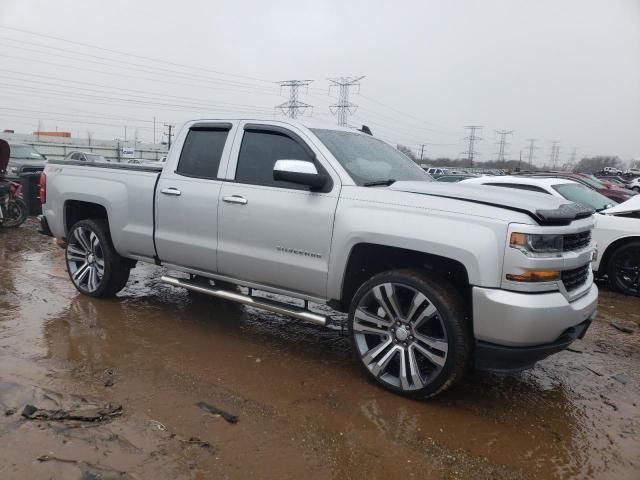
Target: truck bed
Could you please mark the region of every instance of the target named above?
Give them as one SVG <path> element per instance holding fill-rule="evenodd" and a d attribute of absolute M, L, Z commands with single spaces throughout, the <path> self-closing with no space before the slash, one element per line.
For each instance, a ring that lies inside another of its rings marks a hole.
<path fill-rule="evenodd" d="M 53 202 L 47 204 L 56 206 L 53 212 L 47 210 L 47 217 L 51 217 L 52 232 L 58 237 L 65 237 L 69 227 L 67 210 L 70 201 L 74 204 L 89 202 L 103 206 L 109 214 L 110 230 L 114 246 L 122 255 L 145 260 L 153 260 L 155 253 L 153 237 L 154 227 L 154 189 L 163 166 L 105 163 L 90 163 L 78 161 L 51 160 L 47 172 L 47 195 Z M 66 231 L 57 231 L 63 224 Z M 62 221 L 54 221 L 59 216 Z"/>

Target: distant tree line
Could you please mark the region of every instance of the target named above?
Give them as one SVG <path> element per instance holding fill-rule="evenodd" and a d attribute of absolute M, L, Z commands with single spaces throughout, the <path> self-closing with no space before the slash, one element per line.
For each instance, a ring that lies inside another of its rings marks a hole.
<path fill-rule="evenodd" d="M 602 170 L 606 167 L 613 167 L 624 171 L 623 163 L 619 157 L 615 156 L 597 156 L 593 157 L 586 157 L 581 159 L 576 166 L 574 170 L 587 173 L 594 173 Z"/>

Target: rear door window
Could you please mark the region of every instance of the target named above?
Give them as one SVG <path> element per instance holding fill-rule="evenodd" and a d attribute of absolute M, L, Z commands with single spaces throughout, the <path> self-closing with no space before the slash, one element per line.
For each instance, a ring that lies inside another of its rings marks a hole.
<path fill-rule="evenodd" d="M 206 128 L 192 128 L 187 135 L 181 153 L 176 173 L 182 175 L 192 177 L 210 179 L 218 178 L 218 170 L 228 135 L 229 128 L 220 128 L 216 127 Z"/>

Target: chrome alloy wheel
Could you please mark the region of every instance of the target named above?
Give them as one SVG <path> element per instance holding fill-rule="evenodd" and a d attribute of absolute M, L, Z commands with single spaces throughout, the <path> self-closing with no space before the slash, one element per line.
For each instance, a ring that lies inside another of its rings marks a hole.
<path fill-rule="evenodd" d="M 436 307 L 424 294 L 409 286 L 397 283 L 384 283 L 373 287 L 363 295 L 353 315 L 353 334 L 358 354 L 368 370 L 381 381 L 393 387 L 408 391 L 424 388 L 436 378 L 443 368 L 447 359 L 448 343 L 446 331 L 440 314 Z"/>
<path fill-rule="evenodd" d="M 68 269 L 73 282 L 79 288 L 88 292 L 95 292 L 99 287 L 104 275 L 104 258 L 103 251 L 98 236 L 88 228 L 80 226 L 74 230 L 66 249 L 66 260 Z"/>

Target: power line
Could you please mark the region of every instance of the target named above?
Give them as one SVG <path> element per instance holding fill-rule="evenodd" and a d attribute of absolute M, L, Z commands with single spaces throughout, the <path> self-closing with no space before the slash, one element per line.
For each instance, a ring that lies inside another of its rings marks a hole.
<path fill-rule="evenodd" d="M 158 63 L 165 65 L 171 65 L 187 69 L 204 71 L 216 74 L 246 79 L 256 82 L 263 82 L 272 84 L 272 81 L 260 78 L 244 75 L 209 69 L 190 65 L 167 61 L 166 59 L 160 59 L 112 49 L 101 47 L 87 43 L 70 40 L 60 37 L 53 36 L 13 27 L 9 27 L 5 25 L 0 25 L 0 28 L 54 40 L 107 52 Z"/>
<path fill-rule="evenodd" d="M 11 77 L 0 75 L 0 78 L 5 78 L 11 80 L 23 81 L 40 84 L 51 85 L 51 81 L 43 82 L 31 79 L 31 77 L 36 77 L 45 79 L 90 86 L 99 88 L 105 90 L 113 90 L 127 92 L 133 92 L 133 94 L 128 93 L 120 94 L 129 96 L 149 99 L 154 96 L 164 98 L 168 97 L 180 100 L 185 100 L 201 106 L 204 103 L 202 98 L 171 95 L 157 92 L 119 87 L 113 87 L 109 85 L 86 82 L 47 75 L 35 74 L 17 71 L 13 70 L 3 69 L 2 73 L 6 72 L 29 77 L 25 79 Z M 221 104 L 238 107 L 248 107 L 254 109 L 260 108 L 266 110 L 266 108 L 253 105 L 215 101 L 209 105 L 217 104 Z M 75 90 L 83 90 L 109 94 L 111 92 L 82 87 L 59 85 L 52 86 L 67 88 L 72 88 Z"/>
<path fill-rule="evenodd" d="M 284 114 L 293 119 L 297 118 L 299 114 L 304 114 L 309 109 L 313 110 L 313 106 L 298 100 L 300 87 L 308 87 L 314 80 L 287 80 L 278 82 L 281 87 L 289 87 L 289 100 L 277 106 Z"/>
<path fill-rule="evenodd" d="M 337 103 L 330 106 L 330 112 L 338 117 L 338 125 L 344 126 L 348 126 L 348 115 L 354 114 L 358 106 L 349 101 L 350 87 L 358 87 L 358 93 L 360 85 L 359 81 L 365 76 L 359 76 L 357 77 L 340 77 L 327 79 L 333 84 L 329 87 L 339 87 L 339 94 Z"/>
<path fill-rule="evenodd" d="M 512 135 L 514 131 L 502 130 L 497 130 L 496 132 L 500 137 L 499 146 L 499 150 L 497 154 L 497 162 L 504 165 L 505 159 L 505 150 L 506 146 L 511 144 L 506 141 L 507 135 Z"/>
<path fill-rule="evenodd" d="M 437 133 L 449 134 L 454 134 L 455 132 L 453 129 L 435 124 L 419 118 L 390 106 L 383 103 L 379 101 L 359 93 L 359 97 L 369 101 L 377 104 L 381 106 L 404 116 L 418 122 L 426 124 L 441 130 L 445 130 L 449 133 L 432 129 L 424 128 L 427 130 L 431 130 Z"/>
<path fill-rule="evenodd" d="M 529 168 L 531 171 L 533 164 L 533 160 L 534 156 L 533 152 L 538 148 L 536 146 L 535 148 L 535 143 L 539 140 L 534 138 L 530 138 L 526 140 L 529 142 L 528 149 L 528 158 Z"/>
<path fill-rule="evenodd" d="M 476 132 L 482 129 L 483 127 L 479 125 L 471 125 L 463 127 L 470 131 L 469 136 L 464 138 L 469 141 L 467 151 L 461 153 L 468 155 L 467 156 L 469 163 L 469 167 L 473 167 L 474 156 L 479 155 L 474 149 L 476 142 L 482 140 L 482 138 L 476 135 Z"/>

